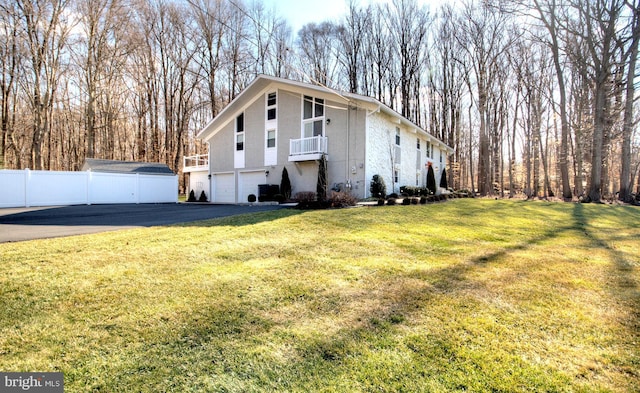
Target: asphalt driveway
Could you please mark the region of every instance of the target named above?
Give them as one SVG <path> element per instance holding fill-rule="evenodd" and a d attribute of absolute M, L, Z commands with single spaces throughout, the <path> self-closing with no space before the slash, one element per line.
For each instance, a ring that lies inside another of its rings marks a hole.
<path fill-rule="evenodd" d="M 241 214 L 279 209 L 279 205 L 257 205 L 253 206 L 174 203 L 175 204 L 125 204 L 103 205 L 83 205 L 56 207 L 18 208 L 8 208 L 0 209 L 0 243 L 86 234 L 140 227 L 148 227 L 195 221 Z"/>

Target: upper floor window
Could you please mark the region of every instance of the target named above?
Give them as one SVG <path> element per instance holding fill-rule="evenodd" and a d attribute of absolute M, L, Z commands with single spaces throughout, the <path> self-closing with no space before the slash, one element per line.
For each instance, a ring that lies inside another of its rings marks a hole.
<path fill-rule="evenodd" d="M 320 136 L 324 136 L 324 100 L 322 99 L 308 96 L 304 96 L 303 103 L 303 136 L 306 138 Z"/>
<path fill-rule="evenodd" d="M 275 120 L 276 118 L 277 93 L 273 92 L 267 95 L 267 120 Z"/>
<path fill-rule="evenodd" d="M 236 133 L 236 151 L 243 151 L 244 149 L 244 113 L 241 113 L 236 119 L 236 125 L 235 129 Z"/>
<path fill-rule="evenodd" d="M 268 130 L 267 131 L 267 148 L 274 148 L 276 145 L 276 130 L 272 129 Z"/>
<path fill-rule="evenodd" d="M 400 128 L 398 127 L 396 127 L 395 134 L 395 144 L 399 146 L 400 146 Z"/>
<path fill-rule="evenodd" d="M 426 154 L 428 158 L 432 158 L 431 155 L 430 151 L 431 147 L 431 144 L 428 140 L 426 143 Z"/>

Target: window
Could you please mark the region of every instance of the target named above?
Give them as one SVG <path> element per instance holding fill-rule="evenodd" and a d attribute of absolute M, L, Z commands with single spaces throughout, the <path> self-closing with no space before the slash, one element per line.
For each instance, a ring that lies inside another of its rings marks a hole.
<path fill-rule="evenodd" d="M 399 172 L 396 168 L 394 171 L 394 183 L 398 183 L 399 181 Z"/>
<path fill-rule="evenodd" d="M 442 163 L 443 161 L 443 155 L 441 150 L 439 153 L 439 162 Z"/>
<path fill-rule="evenodd" d="M 276 145 L 276 131 L 273 129 L 267 131 L 267 148 L 274 148 Z"/>
<path fill-rule="evenodd" d="M 242 112 L 236 119 L 236 151 L 243 151 L 244 149 L 244 115 Z"/>
<path fill-rule="evenodd" d="M 275 92 L 267 94 L 267 120 L 275 120 L 276 118 L 276 112 L 277 96 Z"/>
<path fill-rule="evenodd" d="M 306 138 L 315 137 L 324 135 L 324 99 L 315 98 L 308 96 L 304 96 L 303 103 L 303 137 Z"/>
<path fill-rule="evenodd" d="M 237 134 L 236 137 L 236 151 L 243 151 L 244 149 L 244 135 L 243 133 L 241 134 Z"/>
<path fill-rule="evenodd" d="M 276 99 L 277 97 L 275 92 L 271 93 L 269 93 L 267 97 L 267 106 L 275 106 L 276 104 Z"/>
<path fill-rule="evenodd" d="M 400 146 L 400 128 L 398 127 L 396 127 L 395 140 L 395 144 L 398 146 Z"/>
<path fill-rule="evenodd" d="M 417 150 L 420 150 L 421 148 L 421 143 L 420 138 L 417 138 Z"/>
<path fill-rule="evenodd" d="M 427 141 L 426 144 L 426 154 L 428 158 L 431 158 L 430 151 L 430 147 L 431 145 L 429 141 Z"/>

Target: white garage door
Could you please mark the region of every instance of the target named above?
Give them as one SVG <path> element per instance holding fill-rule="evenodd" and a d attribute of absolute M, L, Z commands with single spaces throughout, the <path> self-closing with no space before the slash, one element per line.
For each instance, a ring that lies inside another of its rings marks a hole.
<path fill-rule="evenodd" d="M 214 188 L 214 195 L 213 202 L 220 203 L 235 203 L 235 179 L 233 173 L 229 173 L 227 174 L 216 174 L 212 175 L 213 184 Z"/>
<path fill-rule="evenodd" d="M 247 203 L 249 194 L 254 194 L 257 198 L 259 195 L 258 184 L 266 184 L 266 177 L 264 171 L 256 171 L 254 172 L 244 172 L 239 174 L 239 196 L 238 203 Z"/>

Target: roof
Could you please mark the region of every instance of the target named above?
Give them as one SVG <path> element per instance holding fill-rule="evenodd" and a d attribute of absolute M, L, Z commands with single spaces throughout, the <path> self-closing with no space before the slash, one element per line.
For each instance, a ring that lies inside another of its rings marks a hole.
<path fill-rule="evenodd" d="M 160 175 L 174 175 L 174 173 L 166 164 L 128 161 L 108 160 L 87 158 L 81 170 L 84 171 L 103 172 L 114 173 L 136 173 Z"/>
<path fill-rule="evenodd" d="M 273 85 L 295 91 L 305 91 L 307 95 L 310 90 L 323 97 L 335 101 L 342 101 L 365 108 L 372 113 L 381 112 L 397 120 L 398 124 L 402 124 L 432 139 L 452 153 L 453 149 L 417 125 L 386 105 L 374 98 L 357 94 L 341 92 L 322 86 L 265 75 L 258 75 L 250 84 L 198 133 L 197 138 L 207 141 L 233 119 L 235 114 L 243 110 L 260 97 L 269 89 L 273 89 Z"/>

